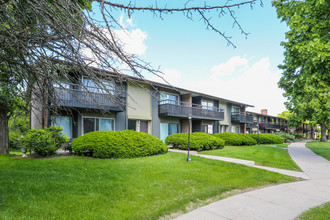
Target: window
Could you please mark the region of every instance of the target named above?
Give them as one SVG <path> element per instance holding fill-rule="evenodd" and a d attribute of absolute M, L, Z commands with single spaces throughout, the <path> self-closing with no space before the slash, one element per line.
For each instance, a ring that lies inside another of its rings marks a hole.
<path fill-rule="evenodd" d="M 98 93 L 103 93 L 105 94 L 109 92 L 109 93 L 113 95 L 114 94 L 115 84 L 112 82 L 106 81 L 102 81 L 101 84 L 97 84 L 91 80 L 87 78 L 83 77 L 83 85 L 87 87 L 88 91 Z"/>
<path fill-rule="evenodd" d="M 232 106 L 232 114 L 240 114 L 240 108 L 236 106 Z"/>
<path fill-rule="evenodd" d="M 213 101 L 203 100 L 202 99 L 201 104 L 203 109 L 212 110 L 214 110 L 214 105 Z"/>
<path fill-rule="evenodd" d="M 175 134 L 178 133 L 178 124 L 174 123 L 170 123 L 169 126 L 169 135 Z"/>
<path fill-rule="evenodd" d="M 174 134 L 178 133 L 178 124 L 176 123 L 160 123 L 160 139 L 163 141 L 165 141 L 166 137 L 172 134 Z"/>
<path fill-rule="evenodd" d="M 220 128 L 219 133 L 222 133 L 227 132 L 227 127 L 229 126 L 225 125 L 220 125 Z"/>
<path fill-rule="evenodd" d="M 240 133 L 240 127 L 238 126 L 232 126 L 232 133 Z"/>
<path fill-rule="evenodd" d="M 136 120 L 128 120 L 128 130 L 136 130 Z"/>
<path fill-rule="evenodd" d="M 148 121 L 138 120 L 128 120 L 128 130 L 133 130 L 141 132 L 148 133 Z"/>
<path fill-rule="evenodd" d="M 114 119 L 104 118 L 85 117 L 83 119 L 83 134 L 90 132 L 97 131 L 105 131 L 114 130 Z"/>
<path fill-rule="evenodd" d="M 203 131 L 204 132 L 209 134 L 213 134 L 213 125 L 202 125 Z"/>
<path fill-rule="evenodd" d="M 257 116 L 253 116 L 253 121 L 256 122 L 258 121 L 258 117 Z"/>
<path fill-rule="evenodd" d="M 72 119 L 71 117 L 63 116 L 51 116 L 51 125 L 54 126 L 61 126 L 63 128 L 62 133 L 63 134 L 65 134 L 68 138 L 72 138 Z"/>
<path fill-rule="evenodd" d="M 177 105 L 179 100 L 179 96 L 178 95 L 162 92 L 160 94 L 160 101 L 164 101 L 161 103 L 166 104 L 173 104 Z"/>

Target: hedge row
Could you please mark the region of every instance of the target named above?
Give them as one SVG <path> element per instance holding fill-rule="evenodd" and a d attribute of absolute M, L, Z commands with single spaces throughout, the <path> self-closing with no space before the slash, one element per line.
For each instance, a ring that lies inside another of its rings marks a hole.
<path fill-rule="evenodd" d="M 152 135 L 141 132 L 137 132 L 132 130 L 126 130 L 124 131 L 97 131 L 88 133 L 75 139 L 72 143 L 72 150 L 78 155 L 91 156 L 99 158 L 126 158 L 141 157 L 160 154 L 168 152 L 168 147 L 160 140 Z"/>
<path fill-rule="evenodd" d="M 219 138 L 213 136 L 209 134 L 200 132 L 193 132 L 195 133 L 191 133 L 190 142 L 190 149 L 198 151 L 207 150 L 220 149 L 224 147 L 225 141 Z M 171 145 L 175 148 L 186 150 L 188 149 L 188 133 L 176 133 L 178 134 L 173 134 L 167 137 L 165 141 L 166 144 Z"/>
<path fill-rule="evenodd" d="M 274 134 L 269 134 L 261 133 L 263 134 L 259 134 L 260 145 L 261 144 L 280 144 L 284 143 L 284 139 Z M 258 134 L 249 134 L 249 136 L 253 138 L 257 141 L 258 141 Z"/>
<path fill-rule="evenodd" d="M 217 133 L 212 135 L 218 138 L 220 138 L 225 141 L 225 145 L 228 146 L 233 146 L 250 145 L 255 145 L 257 144 L 256 140 L 255 140 L 251 137 L 250 136 L 239 133 L 232 133 L 226 132 L 224 133 Z"/>

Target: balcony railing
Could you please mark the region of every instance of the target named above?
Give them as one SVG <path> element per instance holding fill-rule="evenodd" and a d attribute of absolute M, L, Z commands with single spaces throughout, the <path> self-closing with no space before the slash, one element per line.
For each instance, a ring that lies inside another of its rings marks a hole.
<path fill-rule="evenodd" d="M 159 101 L 159 116 L 166 116 L 175 117 L 186 118 L 191 114 L 193 118 L 198 119 L 219 120 L 224 120 L 224 110 L 222 109 L 217 108 L 208 106 L 198 105 L 193 103 L 183 102 L 172 100 L 161 100 L 163 101 Z"/>
<path fill-rule="evenodd" d="M 260 129 L 283 129 L 287 128 L 286 125 L 269 122 L 269 123 L 260 122 Z M 247 128 L 257 128 L 257 124 L 258 125 L 256 121 L 252 122 L 254 123 L 247 124 Z"/>
<path fill-rule="evenodd" d="M 54 91 L 53 96 L 57 105 L 61 106 L 82 108 L 99 109 L 109 110 L 116 111 L 124 111 L 126 107 L 126 93 L 119 90 L 107 90 L 107 91 L 94 87 L 85 87 L 82 89 L 78 89 L 82 87 L 77 84 L 70 84 L 66 84 L 66 87 L 70 86 L 70 88 L 63 88 L 58 87 L 54 87 Z"/>
<path fill-rule="evenodd" d="M 253 123 L 253 116 L 242 114 L 232 114 L 231 116 L 231 120 L 232 122 L 247 123 Z"/>
<path fill-rule="evenodd" d="M 274 123 L 275 122 L 269 122 L 265 124 L 267 130 L 268 129 L 281 129 L 282 125 Z"/>

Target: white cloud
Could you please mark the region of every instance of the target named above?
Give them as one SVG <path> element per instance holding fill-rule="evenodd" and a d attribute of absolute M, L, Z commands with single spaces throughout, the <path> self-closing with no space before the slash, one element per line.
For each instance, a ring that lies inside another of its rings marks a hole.
<path fill-rule="evenodd" d="M 130 31 L 128 30 L 115 30 L 114 33 L 117 37 L 122 43 L 123 48 L 125 52 L 132 54 L 141 55 L 145 53 L 147 49 L 147 47 L 145 43 L 145 41 L 147 38 L 147 33 L 143 31 L 140 29 L 135 29 Z"/>
<path fill-rule="evenodd" d="M 119 19 L 119 24 L 125 29 L 127 29 L 127 26 L 134 27 L 135 25 L 134 26 L 132 17 L 126 19 L 124 23 L 124 14 L 121 14 L 120 18 Z"/>
<path fill-rule="evenodd" d="M 119 23 L 123 29 L 114 30 L 114 33 L 116 36 L 121 42 L 123 46 L 124 51 L 131 54 L 141 55 L 145 53 L 147 48 L 145 41 L 147 38 L 147 33 L 138 28 L 134 29 L 131 28 L 135 26 L 133 23 L 133 19 L 131 18 L 127 18 L 124 23 L 124 15 L 122 14 L 119 19 Z"/>
<path fill-rule="evenodd" d="M 227 62 L 216 65 L 211 68 L 211 72 L 213 73 L 211 77 L 213 78 L 220 77 L 233 74 L 236 70 L 236 72 L 240 72 L 244 70 L 247 66 L 248 65 L 248 61 L 245 57 L 241 58 L 240 56 L 235 56 L 230 59 Z"/>
<path fill-rule="evenodd" d="M 147 33 L 138 28 L 132 29 L 127 29 L 126 26 L 134 26 L 132 19 L 126 19 L 126 24 L 124 21 L 124 16 L 120 16 L 119 22 L 123 29 L 111 30 L 112 35 L 114 36 L 115 40 L 121 47 L 124 52 L 131 54 L 138 55 L 142 55 L 146 52 L 147 48 L 145 41 L 147 38 Z M 109 50 L 105 45 L 92 39 L 90 42 L 86 42 L 87 46 L 89 44 L 98 47 L 100 51 L 103 51 L 103 54 L 93 52 L 90 48 L 86 47 L 82 47 L 81 52 L 86 58 L 86 60 L 91 60 L 95 62 L 89 65 L 96 67 L 100 67 L 103 66 L 101 60 L 107 60 L 111 63 L 112 67 L 116 67 L 120 69 L 129 69 L 129 67 L 124 63 L 122 61 L 118 56 L 118 55 Z M 97 33 L 98 31 L 105 35 L 106 38 L 111 39 L 111 36 L 107 28 L 97 27 L 95 32 Z"/>

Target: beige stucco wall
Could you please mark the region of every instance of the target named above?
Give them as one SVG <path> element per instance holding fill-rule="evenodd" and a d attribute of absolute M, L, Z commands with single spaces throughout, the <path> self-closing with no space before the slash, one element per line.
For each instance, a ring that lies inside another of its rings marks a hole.
<path fill-rule="evenodd" d="M 219 101 L 219 107 L 223 109 L 224 109 L 224 121 L 220 121 L 220 123 L 219 121 L 220 125 L 229 125 L 229 115 L 230 111 L 228 103 L 226 102 Z"/>
<path fill-rule="evenodd" d="M 144 84 L 140 84 L 144 87 L 130 83 L 129 82 L 127 90 L 128 94 L 127 99 L 128 106 L 127 107 L 127 113 L 128 119 L 145 120 L 150 120 L 152 119 L 151 96 L 150 90 L 151 92 L 150 86 Z"/>

